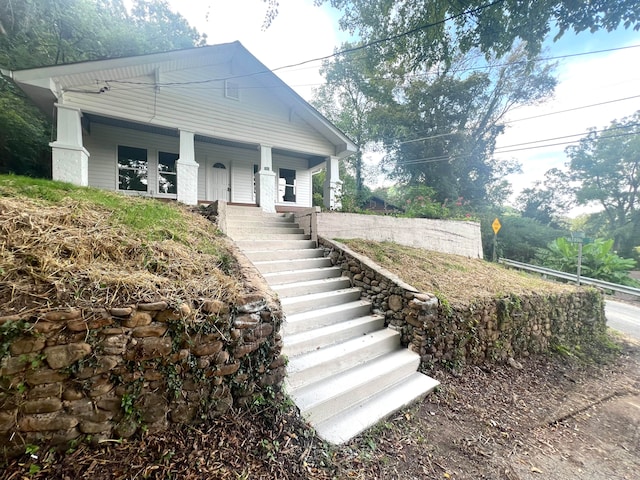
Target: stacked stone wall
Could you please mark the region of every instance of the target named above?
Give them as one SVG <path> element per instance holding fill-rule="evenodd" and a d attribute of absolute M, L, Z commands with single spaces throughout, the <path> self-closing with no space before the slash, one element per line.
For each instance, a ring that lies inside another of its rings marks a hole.
<path fill-rule="evenodd" d="M 362 288 L 363 297 L 371 301 L 375 312 L 383 314 L 387 325 L 401 332 L 402 343 L 421 356 L 423 367 L 437 362 L 453 367 L 465 364 L 478 364 L 495 361 L 505 361 L 515 357 L 548 351 L 550 347 L 574 346 L 591 342 L 606 331 L 603 294 L 592 288 L 583 288 L 567 294 L 538 294 L 534 292 L 527 295 L 480 299 L 468 305 L 452 305 L 430 293 L 420 292 L 371 260 L 352 251 L 342 244 L 320 237 L 320 244 L 334 265 L 339 265 L 355 286 Z"/>
<path fill-rule="evenodd" d="M 88 438 L 95 442 L 106 439 L 130 437 L 140 431 L 161 431 L 173 424 L 193 423 L 225 413 L 232 405 L 242 408 L 251 404 L 257 395 L 275 394 L 285 375 L 285 359 L 280 354 L 282 343 L 278 332 L 283 317 L 278 305 L 267 294 L 247 293 L 234 304 L 228 304 L 216 299 L 203 299 L 172 306 L 163 301 L 110 308 L 81 309 L 77 308 L 57 309 L 0 317 L 0 450 L 5 458 L 23 453 L 28 444 L 63 444 Z"/>

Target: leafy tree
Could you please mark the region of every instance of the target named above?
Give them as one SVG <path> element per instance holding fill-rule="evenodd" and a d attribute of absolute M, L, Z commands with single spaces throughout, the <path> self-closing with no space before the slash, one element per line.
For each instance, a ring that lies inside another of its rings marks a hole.
<path fill-rule="evenodd" d="M 533 186 L 523 190 L 516 200 L 518 206 L 523 217 L 530 218 L 536 220 L 542 224 L 554 227 L 559 227 L 562 221 L 561 218 L 569 209 L 574 203 L 574 193 L 570 186 L 570 180 L 565 172 L 555 168 L 546 172 L 544 181 L 536 181 Z"/>
<path fill-rule="evenodd" d="M 392 95 L 381 98 L 373 114 L 379 136 L 388 151 L 383 167 L 388 174 L 407 185 L 423 184 L 435 189 L 438 202 L 464 197 L 476 206 L 501 203 L 511 191 L 505 177 L 520 167 L 514 161 L 499 161 L 492 157 L 497 137 L 504 129 L 502 122 L 507 112 L 517 105 L 534 104 L 544 100 L 552 93 L 556 82 L 551 74 L 553 66 L 538 63 L 530 64 L 523 61 L 525 53 L 522 45 L 504 59 L 496 59 L 484 64 L 480 72 L 475 70 L 478 64 L 472 54 L 459 58 L 454 64 L 435 75 L 420 73 L 402 76 L 402 80 Z"/>
<path fill-rule="evenodd" d="M 374 74 L 371 68 L 371 59 L 364 54 L 348 59 L 342 55 L 333 60 L 324 62 L 322 72 L 325 77 L 325 83 L 316 90 L 312 103 L 330 120 L 351 138 L 358 146 L 357 152 L 345 160 L 350 174 L 355 177 L 355 199 L 357 203 L 362 203 L 365 199 L 366 194 L 364 184 L 365 170 L 363 162 L 363 152 L 370 145 L 374 138 L 373 134 L 375 127 L 372 123 L 371 113 L 375 106 L 374 98 L 378 97 L 381 88 L 389 89 L 388 82 L 382 79 L 372 81 Z M 346 43 L 342 47 L 351 48 L 352 44 Z"/>
<path fill-rule="evenodd" d="M 492 209 L 487 209 L 480 215 L 481 231 L 484 255 L 486 259 L 492 259 L 494 233 L 491 225 L 495 218 L 499 218 L 502 226 L 497 236 L 497 257 L 505 258 L 526 263 L 532 263 L 538 251 L 544 248 L 558 236 L 566 234 L 566 230 L 544 224 L 534 219 L 521 216 L 516 211 L 499 211 Z"/>
<path fill-rule="evenodd" d="M 629 273 L 636 265 L 635 260 L 618 256 L 612 249 L 614 244 L 613 240 L 596 239 L 593 243 L 583 245 L 581 267 L 581 274 L 587 277 L 598 279 L 614 283 L 632 286 L 640 285 L 630 277 Z M 541 250 L 538 255 L 538 261 L 547 267 L 569 273 L 576 273 L 579 244 L 571 243 L 564 237 L 560 237 L 549 244 L 546 250 Z"/>
<path fill-rule="evenodd" d="M 640 29 L 637 0 L 525 0 L 459 0 L 454 2 L 446 0 L 316 0 L 316 4 L 327 3 L 341 10 L 343 15 L 340 22 L 342 28 L 358 35 L 364 43 L 375 42 L 375 47 L 385 58 L 398 57 L 398 62 L 413 68 L 418 65 L 433 65 L 442 62 L 447 63 L 459 54 L 478 48 L 489 57 L 500 57 L 509 52 L 517 41 L 524 41 L 531 57 L 540 52 L 542 42 L 552 31 L 556 31 L 555 40 L 570 30 L 576 32 L 601 30 L 612 31 L 622 25 L 626 28 Z M 267 14 L 277 12 L 278 0 L 269 0 L 270 7 Z"/>
<path fill-rule="evenodd" d="M 340 178 L 342 182 L 340 200 L 342 205 L 341 212 L 359 212 L 363 210 L 364 205 L 371 195 L 370 191 L 365 185 L 359 195 L 357 191 L 355 178 L 349 173 L 348 168 L 343 162 L 340 162 L 339 169 Z M 313 175 L 312 182 L 312 193 L 314 206 L 324 207 L 323 194 L 324 183 L 327 173 L 323 170 Z"/>
<path fill-rule="evenodd" d="M 640 110 L 633 115 L 619 121 L 615 120 L 603 132 L 598 132 L 594 129 L 575 146 L 567 147 L 566 152 L 570 159 L 568 165 L 570 179 L 577 184 L 575 188 L 576 202 L 580 205 L 600 205 L 604 212 L 598 216 L 609 235 L 614 240 L 613 248 L 625 256 L 632 256 L 633 248 L 640 243 Z"/>
<path fill-rule="evenodd" d="M 126 9 L 122 0 L 21 0 L 0 2 L 0 66 L 13 70 L 80 61 L 119 57 L 204 45 L 207 38 L 188 25 L 185 19 L 172 11 L 165 0 L 133 0 L 131 13 Z M 21 92 L 6 77 L 0 77 L 0 173 L 10 172 L 40 176 L 50 175 L 48 164 L 51 127 L 47 119 L 31 105 Z"/>

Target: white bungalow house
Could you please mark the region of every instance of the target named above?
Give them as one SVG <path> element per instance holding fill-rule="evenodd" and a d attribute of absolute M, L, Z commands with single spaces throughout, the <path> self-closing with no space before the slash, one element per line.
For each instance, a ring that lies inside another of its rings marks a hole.
<path fill-rule="evenodd" d="M 312 174 L 326 166 L 327 174 L 323 195 L 326 208 L 337 208 L 339 186 L 338 161 L 357 150 L 353 142 L 237 42 L 140 56 L 75 63 L 8 72 L 19 87 L 45 112 L 55 117 L 58 135 L 52 145 L 52 179 L 132 194 L 177 200 L 189 204 L 222 200 L 234 203 L 259 205 L 264 211 L 312 206 Z"/>

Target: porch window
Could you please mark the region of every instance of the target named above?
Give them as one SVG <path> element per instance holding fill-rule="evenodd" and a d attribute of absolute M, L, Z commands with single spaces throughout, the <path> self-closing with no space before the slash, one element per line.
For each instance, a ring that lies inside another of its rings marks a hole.
<path fill-rule="evenodd" d="M 162 194 L 177 194 L 177 177 L 176 162 L 179 158 L 179 154 L 164 152 L 158 152 L 158 192 Z"/>
<path fill-rule="evenodd" d="M 139 148 L 123 146 L 118 146 L 118 164 L 119 190 L 146 192 L 148 191 L 148 165 L 147 150 Z"/>
<path fill-rule="evenodd" d="M 296 170 L 280 168 L 279 170 L 278 187 L 278 202 L 296 202 Z"/>

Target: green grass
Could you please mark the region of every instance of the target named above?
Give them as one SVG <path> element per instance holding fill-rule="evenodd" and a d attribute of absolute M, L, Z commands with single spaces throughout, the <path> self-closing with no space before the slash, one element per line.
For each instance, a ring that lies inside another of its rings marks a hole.
<path fill-rule="evenodd" d="M 106 209 L 109 215 L 108 220 L 110 224 L 124 226 L 144 235 L 144 239 L 149 241 L 171 239 L 187 245 L 189 226 L 177 205 L 148 198 L 133 197 L 88 187 L 78 187 L 68 183 L 56 181 L 11 175 L 0 175 L 0 192 L 1 196 L 23 197 L 49 204 L 57 204 L 67 198 L 84 205 Z"/>

